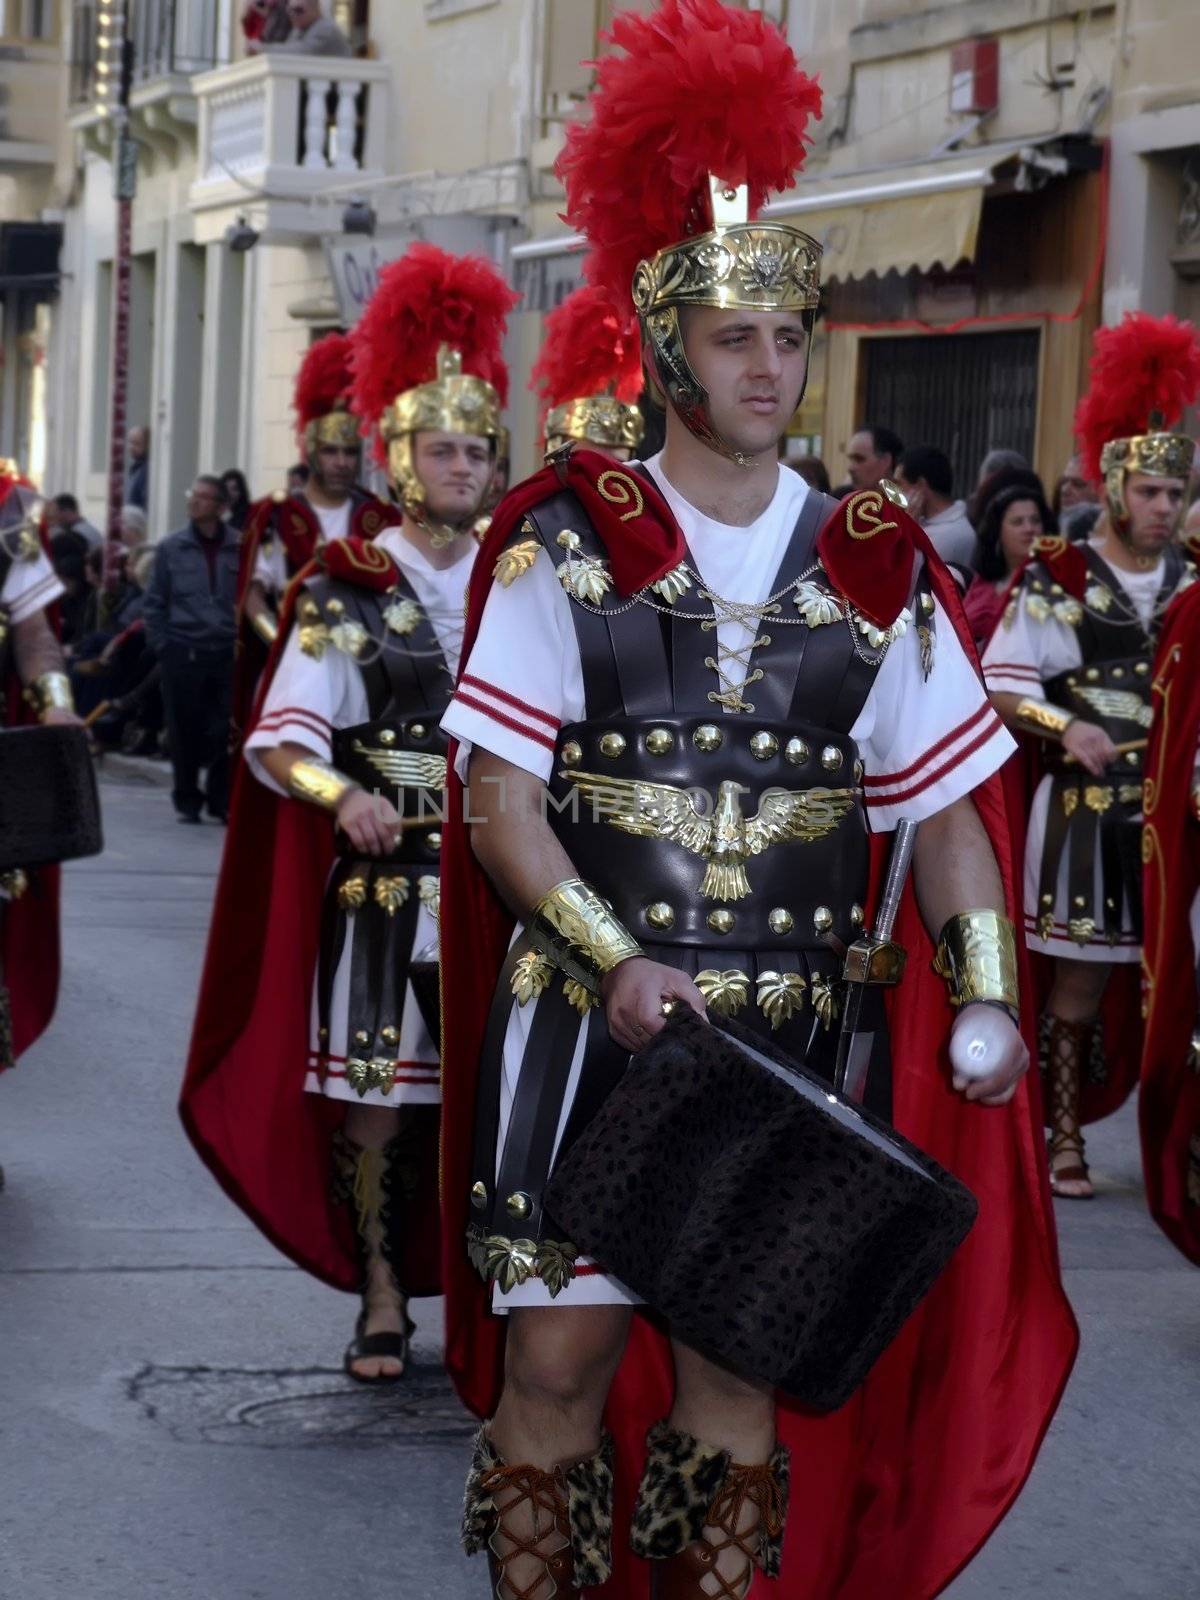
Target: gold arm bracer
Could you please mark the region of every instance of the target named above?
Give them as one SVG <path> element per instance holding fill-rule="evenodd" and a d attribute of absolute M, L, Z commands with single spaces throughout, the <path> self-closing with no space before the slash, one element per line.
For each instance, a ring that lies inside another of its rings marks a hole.
<path fill-rule="evenodd" d="M 598 993 L 602 978 L 622 961 L 643 954 L 640 947 L 598 893 L 582 880 L 570 879 L 557 884 L 537 903 L 526 927 L 533 946 L 566 975 L 593 993 Z"/>
<path fill-rule="evenodd" d="M 36 712 L 43 722 L 51 709 L 59 709 L 73 712 L 75 708 L 70 681 L 65 673 L 56 670 L 43 673 L 26 689 L 26 699 Z"/>
<path fill-rule="evenodd" d="M 276 619 L 266 610 L 251 614 L 251 626 L 268 647 L 273 645 L 278 635 L 278 624 Z"/>
<path fill-rule="evenodd" d="M 1015 931 L 1012 921 L 990 909 L 978 909 L 960 913 L 949 919 L 941 931 L 934 962 L 935 969 L 947 982 L 951 1004 L 957 1008 L 970 1004 L 985 1003 L 1004 1007 L 1015 1017 L 1019 1014 L 1019 989 Z"/>
<path fill-rule="evenodd" d="M 345 796 L 361 787 L 346 775 L 325 761 L 315 757 L 301 758 L 292 766 L 288 778 L 288 791 L 293 797 L 310 803 L 330 813 L 335 813 Z"/>
<path fill-rule="evenodd" d="M 1045 701 L 1024 697 L 1017 706 L 1015 720 L 1021 729 L 1043 738 L 1060 741 L 1067 729 L 1076 719 L 1073 714 L 1060 707 Z"/>

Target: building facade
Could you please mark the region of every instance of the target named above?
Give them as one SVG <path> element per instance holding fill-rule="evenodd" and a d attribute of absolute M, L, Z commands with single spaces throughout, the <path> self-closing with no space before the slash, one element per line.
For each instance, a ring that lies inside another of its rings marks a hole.
<path fill-rule="evenodd" d="M 1194 0 L 1130 0 L 1090 5 L 1049 0 L 760 0 L 825 87 L 825 109 L 804 174 L 774 209 L 797 219 L 824 244 L 826 288 L 808 393 L 794 424 L 795 449 L 818 449 L 838 482 L 850 433 L 866 419 L 947 449 L 965 491 L 989 446 L 1022 448 L 1052 481 L 1071 452 L 1071 420 L 1095 323 L 1134 305 L 1196 316 L 1200 253 L 1200 31 L 1188 25 Z M 179 523 L 184 489 L 195 471 L 242 467 L 257 494 L 277 487 L 296 451 L 289 408 L 292 373 L 312 337 L 354 322 L 381 266 L 418 238 L 492 254 L 526 297 L 512 324 L 514 470 L 537 464 L 536 405 L 525 388 L 546 313 L 578 280 L 582 257 L 559 217 L 563 198 L 552 172 L 566 123 L 578 108 L 614 0 L 333 0 L 332 10 L 358 51 L 347 59 L 248 55 L 239 22 L 240 0 L 128 0 L 135 47 L 132 123 L 138 151 L 129 419 L 152 428 L 150 524 L 155 537 Z M 49 489 L 73 488 L 94 517 L 105 505 L 114 225 L 111 115 L 102 99 L 102 20 L 121 0 L 0 0 L 0 81 L 10 85 L 0 136 L 1 251 L 10 223 L 38 229 L 42 263 L 62 232 L 57 275 L 5 289 L 0 451 L 30 460 Z"/>

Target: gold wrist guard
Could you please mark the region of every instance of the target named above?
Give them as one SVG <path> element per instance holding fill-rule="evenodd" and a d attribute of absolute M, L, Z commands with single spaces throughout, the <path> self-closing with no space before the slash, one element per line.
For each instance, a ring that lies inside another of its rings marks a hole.
<path fill-rule="evenodd" d="M 251 624 L 254 630 L 269 647 L 273 645 L 278 635 L 278 623 L 267 611 L 255 613 L 251 617 Z"/>
<path fill-rule="evenodd" d="M 643 952 L 598 893 L 579 878 L 558 883 L 538 902 L 526 927 L 533 946 L 565 974 L 593 993 L 598 993 L 601 979 L 621 962 Z"/>
<path fill-rule="evenodd" d="M 1022 729 L 1044 738 L 1060 740 L 1067 729 L 1076 719 L 1073 714 L 1051 703 L 1030 698 L 1020 700 L 1014 718 Z"/>
<path fill-rule="evenodd" d="M 312 757 L 299 760 L 292 766 L 288 779 L 288 791 L 295 798 L 311 803 L 328 812 L 335 814 L 343 798 L 361 786 L 323 760 Z"/>
<path fill-rule="evenodd" d="M 941 931 L 934 962 L 935 971 L 947 981 L 951 1003 L 955 1008 L 976 1003 L 987 1003 L 1002 1006 L 1019 1016 L 1019 989 L 1014 926 L 1008 919 L 989 909 L 961 912 L 949 920 Z"/>
<path fill-rule="evenodd" d="M 50 671 L 39 676 L 26 690 L 26 699 L 43 721 L 50 709 L 60 709 L 74 712 L 75 707 L 69 677 L 61 671 Z"/>

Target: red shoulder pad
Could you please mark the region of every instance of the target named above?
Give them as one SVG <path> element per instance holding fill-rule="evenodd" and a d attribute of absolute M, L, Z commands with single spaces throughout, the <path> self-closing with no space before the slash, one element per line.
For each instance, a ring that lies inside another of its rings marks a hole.
<path fill-rule="evenodd" d="M 587 448 L 577 448 L 554 469 L 559 480 L 575 493 L 607 551 L 615 588 L 623 596 L 631 595 L 664 577 L 686 558 L 686 544 L 669 506 L 652 478 Z"/>
<path fill-rule="evenodd" d="M 399 569 L 388 553 L 369 539 L 352 536 L 342 540 L 331 541 L 320 547 L 316 555 L 316 564 L 334 578 L 378 592 L 384 592 L 396 582 Z"/>
<path fill-rule="evenodd" d="M 403 521 L 402 511 L 373 495 L 368 495 L 357 501 L 353 509 L 351 521 L 352 537 L 367 541 L 372 540 L 388 527 L 401 525 Z"/>
<path fill-rule="evenodd" d="M 840 502 L 822 527 L 816 542 L 816 553 L 833 585 L 861 612 L 879 627 L 890 627 L 907 603 L 912 586 L 914 559 L 919 547 L 920 526 L 905 509 L 891 501 L 878 489 L 856 491 Z"/>
<path fill-rule="evenodd" d="M 1085 555 L 1080 546 L 1059 535 L 1045 535 L 1033 543 L 1030 562 L 1039 562 L 1068 595 L 1082 602 L 1087 587 L 1088 573 Z"/>

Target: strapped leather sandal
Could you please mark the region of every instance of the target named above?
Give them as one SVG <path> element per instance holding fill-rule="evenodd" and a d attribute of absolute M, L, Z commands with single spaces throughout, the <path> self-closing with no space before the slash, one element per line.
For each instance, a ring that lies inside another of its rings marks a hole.
<path fill-rule="evenodd" d="M 404 1377 L 409 1357 L 411 1338 L 416 1326 L 406 1314 L 404 1333 L 389 1331 L 365 1334 L 367 1313 L 364 1307 L 357 1318 L 354 1337 L 345 1350 L 343 1364 L 346 1375 L 356 1382 L 369 1385 L 384 1385 L 397 1382 Z M 366 1360 L 386 1360 L 399 1362 L 400 1372 L 369 1375 L 354 1370 L 354 1364 Z"/>
<path fill-rule="evenodd" d="M 1072 1200 L 1090 1200 L 1095 1197 L 1084 1155 L 1084 1139 L 1079 1121 L 1079 1100 L 1083 1073 L 1092 1047 L 1095 1021 L 1072 1022 L 1050 1015 L 1045 1075 L 1048 1092 L 1051 1132 L 1048 1144 L 1050 1188 L 1055 1197 Z M 1061 1186 L 1066 1183 L 1087 1185 L 1086 1190 L 1068 1190 Z M 1064 1156 L 1076 1158 L 1066 1164 L 1054 1165 Z"/>
<path fill-rule="evenodd" d="M 549 1472 L 529 1464 L 506 1464 L 492 1445 L 485 1426 L 478 1435 L 464 1500 L 462 1539 L 467 1554 L 487 1553 L 493 1600 L 554 1600 L 571 1595 L 583 1595 L 605 1583 L 611 1574 L 612 1441 L 606 1434 L 597 1453 Z"/>

